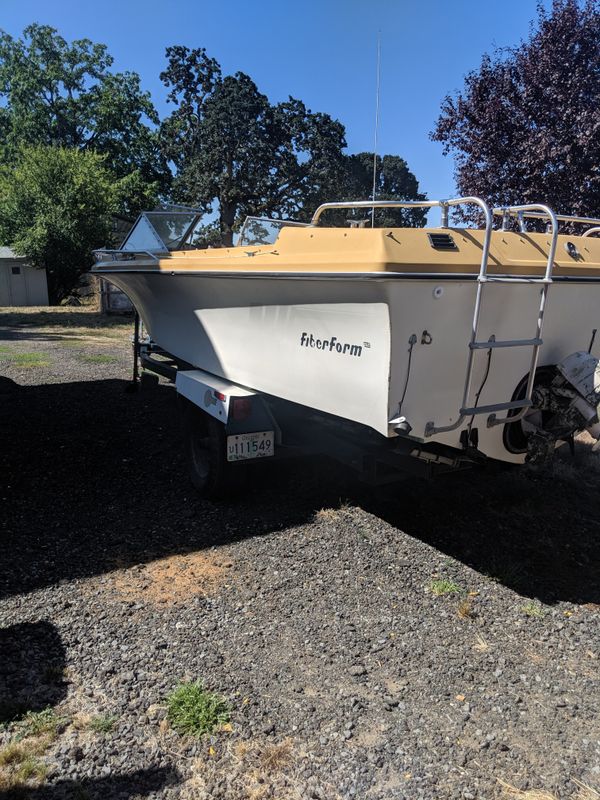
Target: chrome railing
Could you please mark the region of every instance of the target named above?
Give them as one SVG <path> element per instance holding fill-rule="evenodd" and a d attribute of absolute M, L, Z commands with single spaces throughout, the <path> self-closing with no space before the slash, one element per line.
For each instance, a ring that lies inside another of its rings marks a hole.
<path fill-rule="evenodd" d="M 329 210 L 392 208 L 440 208 L 442 216 L 441 227 L 448 227 L 448 219 L 450 207 L 470 204 L 479 206 L 484 214 L 486 227 L 489 221 L 491 228 L 491 215 L 489 207 L 480 197 L 460 197 L 452 199 L 413 201 L 382 200 L 335 202 L 325 203 L 319 206 L 314 213 L 310 223 L 311 228 L 316 226 L 322 214 Z"/>
<path fill-rule="evenodd" d="M 168 256 L 169 250 L 153 252 L 149 250 L 141 250 L 103 249 L 97 249 L 92 251 L 97 262 L 104 261 L 130 261 L 135 260 L 138 255 L 146 256 L 156 261 L 162 256 Z"/>
<path fill-rule="evenodd" d="M 582 237 L 588 237 L 594 235 L 600 234 L 600 227 L 594 227 L 590 229 L 589 229 L 582 234 Z"/>
<path fill-rule="evenodd" d="M 321 216 L 325 211 L 332 210 L 370 209 L 383 208 L 441 208 L 442 214 L 441 227 L 448 227 L 449 207 L 470 203 L 479 205 L 483 211 L 483 206 L 488 207 L 482 199 L 477 197 L 460 197 L 462 198 L 416 201 L 376 200 L 331 202 L 322 204 L 315 210 L 309 226 L 316 226 Z M 493 209 L 493 214 L 503 216 L 503 224 L 505 224 L 509 216 L 516 216 L 522 230 L 525 231 L 524 224 L 526 219 L 548 219 L 549 207 L 543 204 L 524 204 L 497 208 Z M 554 220 L 560 223 L 573 223 L 600 226 L 600 218 L 557 214 L 551 211 Z M 600 228 L 595 227 L 581 235 L 588 236 L 599 232 Z"/>

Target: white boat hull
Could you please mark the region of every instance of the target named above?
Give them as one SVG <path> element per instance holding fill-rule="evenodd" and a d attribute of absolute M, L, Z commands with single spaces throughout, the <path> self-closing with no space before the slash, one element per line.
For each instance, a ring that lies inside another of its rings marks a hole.
<path fill-rule="evenodd" d="M 388 422 L 400 414 L 410 422 L 412 438 L 461 448 L 460 435 L 469 420 L 456 430 L 426 438 L 425 427 L 432 421 L 438 428 L 455 422 L 462 403 L 477 282 L 465 276 L 363 273 L 330 276 L 314 274 L 275 275 L 111 270 L 103 275 L 126 292 L 140 312 L 146 328 L 157 343 L 180 360 L 241 385 L 369 426 L 384 436 L 396 435 Z M 600 327 L 600 281 L 570 278 L 550 286 L 539 365 L 553 365 L 574 351 L 587 349 L 594 328 Z M 540 284 L 491 283 L 485 286 L 478 338 L 483 341 L 494 335 L 497 340 L 531 339 L 535 333 L 540 292 Z M 478 399 L 479 407 L 509 401 L 531 364 L 531 347 L 494 349 L 489 374 Z M 479 450 L 490 457 L 519 464 L 525 455 L 508 451 L 503 442 L 503 426 L 488 428 L 483 414 L 473 420 L 479 434 Z M 487 350 L 476 351 L 470 405 L 482 385 L 488 360 Z"/>

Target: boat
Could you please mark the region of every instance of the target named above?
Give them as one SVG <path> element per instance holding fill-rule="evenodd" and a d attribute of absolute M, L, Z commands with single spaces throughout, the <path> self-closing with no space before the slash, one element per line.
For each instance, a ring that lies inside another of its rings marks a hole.
<path fill-rule="evenodd" d="M 600 439 L 600 336 L 600 219 L 560 215 L 543 203 L 491 208 L 479 197 L 465 197 L 446 200 L 333 202 L 318 207 L 309 223 L 247 218 L 235 247 L 197 249 L 199 213 L 143 213 L 120 249 L 98 251 L 93 271 L 126 292 L 138 310 L 152 343 L 184 370 L 195 371 L 328 419 L 344 421 L 388 441 L 406 442 L 412 455 L 431 460 L 443 453 L 521 464 L 546 460 L 556 448 L 586 429 L 594 439 Z M 374 226 L 375 208 L 438 208 L 442 218 L 436 227 L 396 228 Z M 482 221 L 480 227 L 462 227 L 448 223 L 452 211 L 475 207 Z M 349 227 L 323 225 L 331 211 L 352 213 Z"/>

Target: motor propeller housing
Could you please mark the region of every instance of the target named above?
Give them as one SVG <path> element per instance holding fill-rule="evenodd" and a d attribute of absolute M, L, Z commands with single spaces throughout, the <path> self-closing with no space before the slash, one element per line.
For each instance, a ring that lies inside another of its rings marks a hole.
<path fill-rule="evenodd" d="M 600 447 L 600 360 L 586 352 L 575 352 L 566 357 L 551 372 L 545 367 L 531 397 L 534 404 L 522 423 L 522 430 L 526 438 L 526 462 L 539 463 L 549 460 L 558 445 L 571 441 L 576 434 L 586 430 L 597 440 L 594 449 Z"/>

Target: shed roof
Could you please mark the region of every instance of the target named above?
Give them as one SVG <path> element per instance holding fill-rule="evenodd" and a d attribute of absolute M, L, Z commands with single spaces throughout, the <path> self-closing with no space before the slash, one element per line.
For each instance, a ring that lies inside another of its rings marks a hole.
<path fill-rule="evenodd" d="M 17 255 L 10 247 L 4 246 L 0 246 L 0 259 L 20 260 L 24 260 L 25 257 Z"/>

